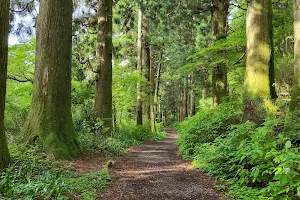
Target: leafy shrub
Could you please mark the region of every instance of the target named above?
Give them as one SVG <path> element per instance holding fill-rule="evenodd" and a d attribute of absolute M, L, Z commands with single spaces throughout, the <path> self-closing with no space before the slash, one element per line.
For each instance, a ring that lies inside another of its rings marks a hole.
<path fill-rule="evenodd" d="M 300 161 L 299 148 L 293 147 L 291 141 L 281 133 L 276 132 L 277 128 L 280 124 L 281 119 L 266 121 L 262 127 L 257 127 L 257 125 L 251 122 L 247 122 L 237 125 L 233 125 L 226 131 L 215 139 L 214 142 L 198 144 L 193 155 L 193 163 L 196 167 L 209 174 L 222 180 L 226 180 L 232 187 L 231 193 L 241 199 L 252 199 L 256 197 L 263 199 L 294 199 L 300 196 Z"/>
<path fill-rule="evenodd" d="M 149 125 L 137 126 L 133 125 L 124 125 L 119 127 L 118 131 L 109 136 L 105 135 L 96 135 L 93 133 L 83 133 L 79 134 L 79 141 L 83 150 L 87 152 L 98 153 L 106 155 L 124 155 L 127 151 L 127 147 L 140 144 L 142 142 L 148 140 L 158 140 L 164 138 L 167 134 L 164 132 L 151 133 L 150 127 Z"/>
<path fill-rule="evenodd" d="M 241 104 L 238 102 L 229 102 L 231 103 L 226 103 L 219 105 L 216 109 L 210 108 L 212 109 L 205 109 L 199 112 L 193 117 L 186 120 L 177 126 L 177 130 L 180 132 L 180 137 L 177 143 L 179 146 L 179 150 L 184 156 L 188 158 L 194 155 L 196 147 L 203 143 L 211 142 L 218 136 L 222 133 L 227 130 L 227 129 L 230 124 L 234 124 L 240 121 L 241 115 Z"/>
<path fill-rule="evenodd" d="M 107 169 L 104 169 L 97 172 L 84 174 L 79 174 L 72 171 L 72 167 L 58 161 L 53 160 L 37 147 L 35 148 L 28 148 L 24 146 L 17 147 L 10 145 L 10 150 L 12 158 L 14 161 L 12 165 L 0 173 L 0 199 L 71 199 L 75 196 L 80 196 L 86 199 L 96 199 L 96 193 L 106 187 L 110 179 L 109 173 Z"/>

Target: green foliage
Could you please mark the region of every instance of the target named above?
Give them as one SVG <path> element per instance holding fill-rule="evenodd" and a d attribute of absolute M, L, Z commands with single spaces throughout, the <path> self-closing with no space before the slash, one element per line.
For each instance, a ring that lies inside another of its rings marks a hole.
<path fill-rule="evenodd" d="M 219 105 L 216 109 L 212 108 L 203 109 L 199 112 L 193 117 L 188 119 L 183 122 L 177 127 L 180 134 L 180 137 L 177 143 L 179 146 L 179 151 L 186 157 L 191 158 L 195 153 L 196 147 L 202 143 L 211 142 L 218 136 L 224 132 L 232 124 L 239 122 L 241 118 L 241 102 L 229 102 L 231 103 L 226 103 Z"/>
<path fill-rule="evenodd" d="M 63 180 L 66 185 L 65 190 L 67 195 L 69 196 L 73 196 L 75 194 L 81 194 L 82 198 L 85 199 L 96 199 L 97 194 L 105 188 L 107 187 L 108 183 L 111 179 L 109 174 L 107 170 L 104 169 L 97 172 L 84 174 L 82 175 L 65 178 Z"/>
<path fill-rule="evenodd" d="M 85 199 L 96 199 L 96 192 L 99 192 L 105 188 L 110 180 L 109 171 L 105 169 L 92 173 L 77 173 L 73 171 L 72 163 L 64 163 L 60 161 L 54 161 L 39 148 L 15 147 L 17 146 L 10 145 L 10 150 L 14 163 L 8 168 L 0 173 L 0 199 L 72 199 L 76 196 L 81 196 Z"/>
<path fill-rule="evenodd" d="M 252 199 L 256 198 L 263 199 L 294 199 L 299 197 L 300 183 L 300 178 L 299 174 L 300 164 L 299 148 L 293 145 L 291 141 L 281 132 L 282 122 L 282 118 L 267 121 L 260 127 L 251 122 L 227 126 L 228 128 L 221 131 L 217 137 L 210 141 L 205 140 L 203 136 L 192 132 L 183 133 L 179 141 L 181 152 L 186 156 L 193 160 L 193 165 L 205 172 L 221 180 L 225 180 L 230 187 L 230 194 L 240 199 Z M 195 126 L 199 124 L 209 124 L 213 119 L 203 115 L 200 122 L 188 125 Z M 222 121 L 218 124 L 226 124 L 227 120 L 217 115 L 223 115 L 219 113 L 214 117 Z M 209 116 L 212 115 L 209 113 L 202 113 Z M 183 126 L 188 123 L 184 121 Z M 208 133 L 210 132 L 211 128 L 209 128 Z"/>
<path fill-rule="evenodd" d="M 120 127 L 118 131 L 114 133 L 110 136 L 100 135 L 96 135 L 93 133 L 80 133 L 78 139 L 84 152 L 98 153 L 106 155 L 123 155 L 127 153 L 127 147 L 140 144 L 142 142 L 148 140 L 159 140 L 165 137 L 167 133 L 163 132 L 151 133 L 149 125 L 137 126 L 133 123 L 130 125 L 124 125 Z"/>

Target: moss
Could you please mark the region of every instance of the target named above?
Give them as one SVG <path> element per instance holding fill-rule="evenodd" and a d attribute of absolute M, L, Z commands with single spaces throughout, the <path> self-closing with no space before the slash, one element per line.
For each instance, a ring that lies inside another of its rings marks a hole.
<path fill-rule="evenodd" d="M 226 38 L 227 34 L 227 21 L 228 15 L 229 1 L 227 0 L 214 0 L 213 2 L 212 19 L 212 34 L 215 41 L 218 40 Z M 227 69 L 226 64 L 220 64 L 213 69 L 212 78 L 214 106 L 219 104 L 222 103 L 222 99 L 224 96 L 228 96 L 228 90 L 227 73 Z"/>
<path fill-rule="evenodd" d="M 273 55 L 274 51 L 273 46 L 272 23 L 271 0 L 265 0 L 257 1 L 253 0 L 250 1 L 247 16 L 247 51 L 246 74 L 244 88 L 244 99 L 245 104 L 244 115 L 244 120 L 254 120 L 260 122 L 269 115 L 272 115 L 276 109 L 271 100 L 273 98 L 275 98 L 276 94 L 274 87 L 274 59 Z"/>
<path fill-rule="evenodd" d="M 72 10 L 73 6 L 71 0 L 62 1 L 58 0 L 42 0 L 40 6 L 40 13 L 37 22 L 37 36 L 36 63 L 32 101 L 30 112 L 19 139 L 23 142 L 35 145 L 36 143 L 42 146 L 48 154 L 52 154 L 59 159 L 67 159 L 78 156 L 80 152 L 76 139 L 72 120 L 71 109 L 71 59 L 72 37 Z"/>

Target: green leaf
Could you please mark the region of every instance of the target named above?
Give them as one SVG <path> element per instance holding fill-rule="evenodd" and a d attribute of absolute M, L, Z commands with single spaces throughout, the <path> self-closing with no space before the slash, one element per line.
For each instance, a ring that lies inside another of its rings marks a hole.
<path fill-rule="evenodd" d="M 292 147 L 292 145 L 291 141 L 287 141 L 285 144 L 285 147 L 288 149 Z"/>

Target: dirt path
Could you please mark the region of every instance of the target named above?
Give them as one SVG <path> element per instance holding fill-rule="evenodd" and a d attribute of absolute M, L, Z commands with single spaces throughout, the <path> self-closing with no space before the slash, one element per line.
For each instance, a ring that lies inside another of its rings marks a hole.
<path fill-rule="evenodd" d="M 171 135 L 162 141 L 146 142 L 142 145 L 133 148 L 129 150 L 129 154 L 125 157 L 118 159 L 113 167 L 112 178 L 113 178 L 107 191 L 102 195 L 100 199 L 109 200 L 182 200 L 226 200 L 227 198 L 222 197 L 215 187 L 214 184 L 207 176 L 200 173 L 192 167 L 190 163 L 180 158 L 177 152 L 176 138 L 177 139 L 178 135 L 173 129 L 165 129 Z"/>

